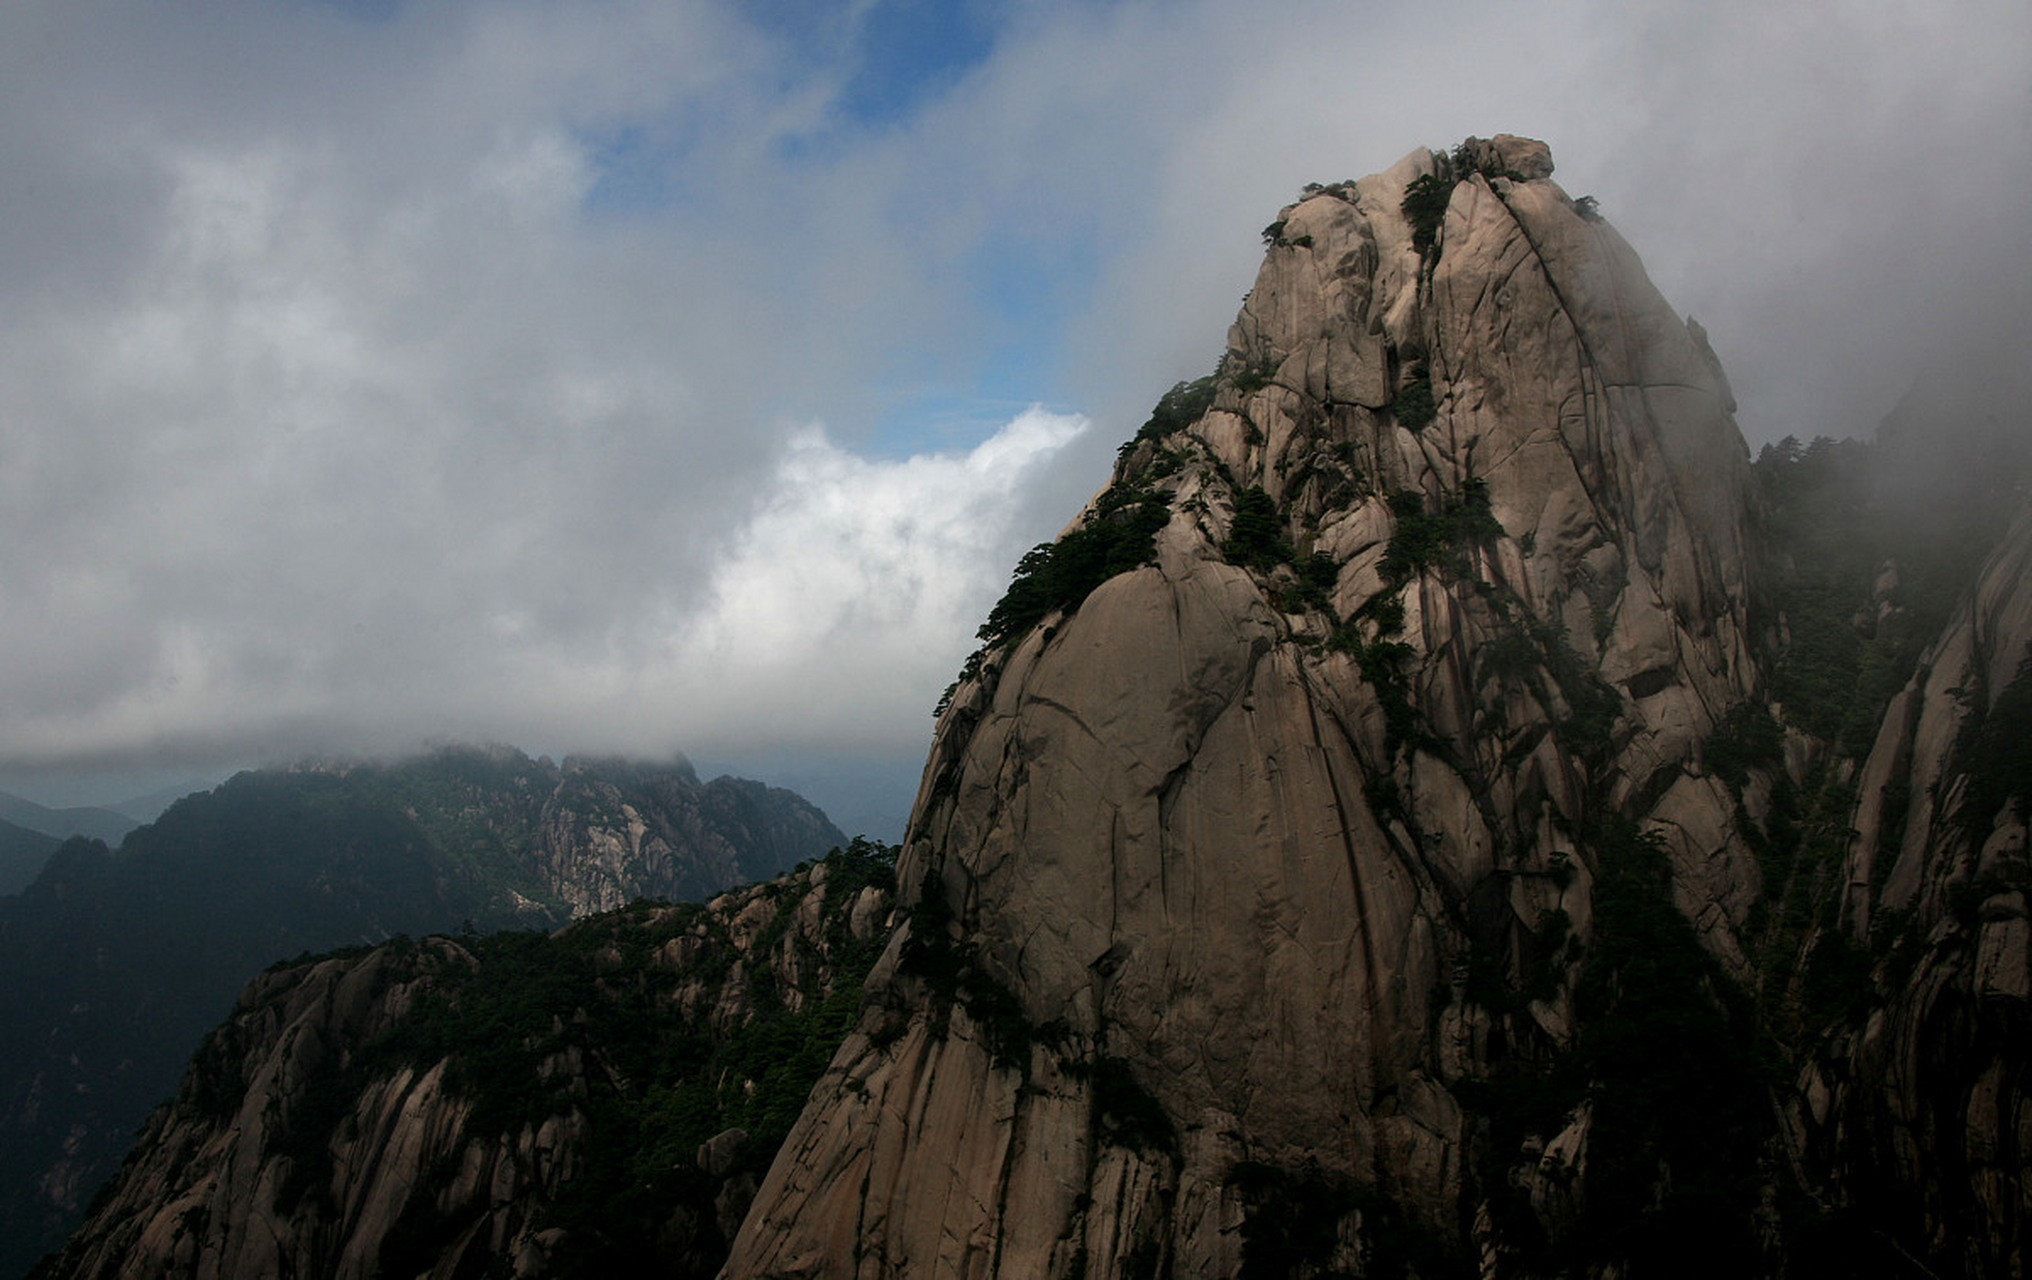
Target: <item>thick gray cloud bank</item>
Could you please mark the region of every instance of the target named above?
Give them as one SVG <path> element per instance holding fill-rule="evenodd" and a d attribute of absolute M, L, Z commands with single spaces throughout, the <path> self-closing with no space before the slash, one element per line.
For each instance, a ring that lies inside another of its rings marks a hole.
<path fill-rule="evenodd" d="M 2032 245 L 2032 11 L 2021 0 L 1891 3 L 1171 3 L 966 5 L 978 48 L 913 79 L 878 41 L 897 15 L 941 22 L 940 6 L 896 0 L 840 8 L 709 0 L 439 0 L 354 6 L 323 0 L 29 0 L 0 14 L 0 768 L 198 768 L 309 751 L 391 750 L 438 737 L 495 738 L 542 750 L 909 755 L 1018 553 L 1065 520 L 1163 387 L 1209 368 L 1258 255 L 1255 232 L 1305 181 L 1359 176 L 1418 146 L 1505 130 L 1549 139 L 1569 190 L 1595 193 L 1675 302 L 1705 322 L 1734 381 L 1751 438 L 1867 431 L 1914 380 L 1981 333 L 2023 336 Z M 864 105 L 883 74 L 911 91 Z"/>

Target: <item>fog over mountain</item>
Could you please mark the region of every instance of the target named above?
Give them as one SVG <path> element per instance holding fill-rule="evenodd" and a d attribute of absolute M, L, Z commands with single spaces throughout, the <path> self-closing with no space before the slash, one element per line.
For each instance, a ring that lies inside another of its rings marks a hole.
<path fill-rule="evenodd" d="M 1930 373 L 1977 415 L 1989 396 L 2018 399 L 2032 259 L 2032 13 L 2022 3 L 1382 4 L 772 3 L 101 0 L 0 12 L 0 284 L 0 784 L 50 803 L 117 799 L 148 771 L 181 777 L 309 751 L 397 750 L 434 737 L 510 741 L 533 751 L 686 752 L 763 776 L 835 777 L 846 758 L 891 780 L 840 784 L 907 804 L 937 698 L 1022 549 L 1050 534 L 1165 386 L 1205 372 L 1256 263 L 1251 231 L 1305 181 L 1378 169 L 1418 137 L 1438 146 L 1502 129 L 1546 138 L 1636 244 L 1664 293 L 1701 320 L 1729 373 L 1749 442 L 1866 431 Z M 118 773 L 120 783 L 54 800 L 59 784 Z"/>

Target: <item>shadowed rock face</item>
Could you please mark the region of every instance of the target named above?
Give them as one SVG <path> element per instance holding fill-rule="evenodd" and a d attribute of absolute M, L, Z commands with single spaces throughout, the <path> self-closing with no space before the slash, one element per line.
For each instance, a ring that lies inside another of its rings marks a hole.
<path fill-rule="evenodd" d="M 1852 944 L 1875 955 L 1878 990 L 1888 993 L 1858 1024 L 1842 1028 L 1802 1072 L 1795 1118 L 1812 1164 L 1827 1170 L 1828 1195 L 1850 1211 L 1851 1226 L 1874 1243 L 1902 1239 L 1937 1274 L 2024 1276 L 2032 1223 L 2032 1101 L 2032 921 L 2028 921 L 2027 814 L 2032 811 L 2032 511 L 2026 512 L 1990 559 L 1975 592 L 1890 708 L 1861 775 L 1843 921 Z"/>
<path fill-rule="evenodd" d="M 1229 1276 L 1500 1254 L 1490 1167 L 1548 1167 L 1529 1209 L 1552 1234 L 1573 1211 L 1593 1118 L 1579 1105 L 1525 1154 L 1495 1150 L 1470 1100 L 1577 1043 L 1579 955 L 1595 944 L 1597 886 L 1631 830 L 1652 830 L 1670 859 L 1670 895 L 1723 973 L 1748 972 L 1739 936 L 1760 885 L 1727 789 L 1698 769 L 1699 746 L 1724 712 L 1756 692 L 1750 655 L 1747 460 L 1717 363 L 1698 332 L 1666 307 L 1621 236 L 1555 186 L 1543 144 L 1502 137 L 1447 158 L 1419 150 L 1382 175 L 1310 191 L 1265 233 L 1273 242 L 1194 420 L 1133 443 L 1076 531 L 1164 505 L 1148 561 L 989 645 L 942 713 L 899 872 L 909 916 L 870 983 L 880 993 L 814 1093 L 736 1243 L 726 1275 Z M 1442 216 L 1423 254 L 1406 199 L 1437 187 Z"/>

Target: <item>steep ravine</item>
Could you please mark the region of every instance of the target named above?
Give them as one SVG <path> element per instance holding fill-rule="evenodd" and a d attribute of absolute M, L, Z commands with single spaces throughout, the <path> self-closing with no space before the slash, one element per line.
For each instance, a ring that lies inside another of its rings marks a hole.
<path fill-rule="evenodd" d="M 1718 363 L 1698 331 L 1667 308 L 1616 231 L 1553 184 L 1543 145 L 1502 137 L 1446 156 L 1420 150 L 1380 176 L 1312 190 L 1264 232 L 1271 246 L 1215 376 L 1170 396 L 1072 533 L 1028 562 L 942 714 L 899 871 L 909 919 L 870 983 L 881 995 L 814 1094 L 737 1240 L 727 1275 L 1084 1276 L 1502 1272 L 1654 1262 L 1669 1248 L 1724 1266 L 1756 1253 L 1754 1187 L 1734 1187 L 1724 1165 L 1763 1133 L 1659 1132 L 1633 1095 L 1661 1056 L 1712 1087 L 1715 1125 L 1759 1123 L 1744 1027 L 1722 993 L 1754 978 L 1743 936 L 1761 881 L 1731 790 L 1701 768 L 1702 745 L 1729 710 L 1761 694 L 1750 611 L 1755 576 L 1748 460 Z M 1127 549 L 1133 566 L 1095 582 L 1083 563 Z M 1634 1214 L 1620 1241 L 1601 1242 L 1602 1214 Z M 1616 1171 L 1590 1202 L 1589 1158 Z M 1622 1018 L 1639 1044 L 1594 1034 Z M 1714 1219 L 1696 1238 L 1672 1239 L 1698 1214 Z M 1678 1173 L 1641 1158 L 1664 1146 Z"/>

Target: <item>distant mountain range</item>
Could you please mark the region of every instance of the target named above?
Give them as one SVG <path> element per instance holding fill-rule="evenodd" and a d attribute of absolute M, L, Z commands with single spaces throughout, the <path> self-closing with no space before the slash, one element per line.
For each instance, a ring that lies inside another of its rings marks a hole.
<path fill-rule="evenodd" d="M 0 895 L 17 893 L 31 882 L 61 841 L 56 836 L 0 819 Z"/>
<path fill-rule="evenodd" d="M 79 836 L 115 843 L 146 820 L 111 807 L 93 806 L 51 808 L 0 790 L 0 821 L 60 839 Z M 160 808 L 167 808 L 167 800 Z"/>
<path fill-rule="evenodd" d="M 820 811 L 793 793 L 728 776 L 702 783 L 689 764 L 567 759 L 561 766 L 503 748 L 451 747 L 400 763 L 342 762 L 242 773 L 210 792 L 178 800 L 153 823 L 130 830 L 118 848 L 78 835 L 56 847 L 34 881 L 0 907 L 0 1179 L 0 1275 L 16 1275 L 66 1235 L 95 1188 L 113 1171 L 137 1124 L 170 1092 L 194 1044 L 227 1012 L 238 989 L 264 966 L 307 952 L 441 931 L 553 927 L 642 898 L 700 900 L 735 884 L 761 881 L 846 841 Z M 34 857 L 36 833 L 0 834 Z"/>
<path fill-rule="evenodd" d="M 208 784 L 194 780 L 180 786 L 163 789 L 107 805 L 53 808 L 0 789 L 0 895 L 19 893 L 33 881 L 47 859 L 63 840 L 77 835 L 114 845 L 133 829 L 156 818 L 175 801 L 200 790 L 210 789 Z"/>

